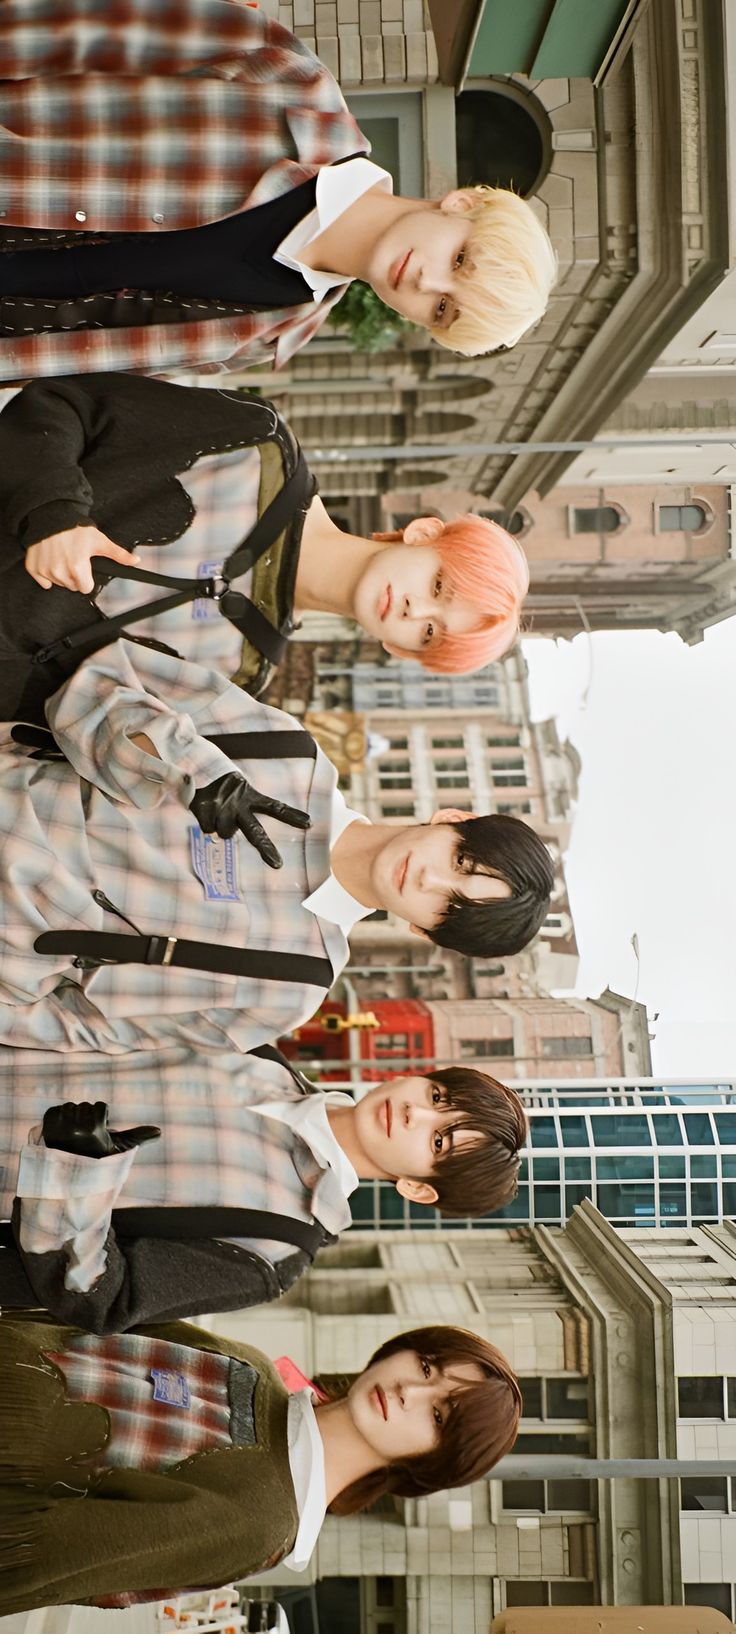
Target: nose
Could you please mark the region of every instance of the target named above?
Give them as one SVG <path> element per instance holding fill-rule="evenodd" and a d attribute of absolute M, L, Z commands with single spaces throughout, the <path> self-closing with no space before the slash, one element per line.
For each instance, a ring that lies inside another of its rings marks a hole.
<path fill-rule="evenodd" d="M 436 614 L 436 604 L 426 595 L 413 595 L 403 594 L 401 610 L 401 618 L 409 620 L 424 620 Z"/>
<path fill-rule="evenodd" d="M 426 862 L 419 872 L 419 884 L 421 889 L 427 892 L 447 889 L 447 882 L 442 868 L 433 862 Z"/>

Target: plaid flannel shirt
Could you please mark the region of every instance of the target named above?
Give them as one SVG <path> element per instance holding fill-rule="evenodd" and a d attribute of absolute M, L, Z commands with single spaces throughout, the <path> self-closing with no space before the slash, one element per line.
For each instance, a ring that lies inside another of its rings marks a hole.
<path fill-rule="evenodd" d="M 162 1052 L 137 1052 L 119 1057 L 59 1056 L 13 1051 L 0 1065 L 0 1148 L 4 1157 L 0 1216 L 9 1216 L 16 1193 L 22 1200 L 20 1238 L 24 1251 L 35 1254 L 67 1249 L 66 1286 L 82 1292 L 90 1288 L 103 1270 L 111 1211 L 114 1206 L 216 1205 L 262 1209 L 308 1221 L 316 1217 L 332 1235 L 350 1225 L 349 1198 L 359 1179 L 332 1135 L 324 1114 L 329 1105 L 351 1106 L 351 1097 L 337 1091 L 305 1093 L 280 1063 L 227 1051 L 204 1061 L 196 1051 L 178 1045 Z M 35 1133 L 48 1106 L 58 1100 L 106 1100 L 113 1129 L 156 1123 L 163 1137 L 133 1150 L 97 1160 L 46 1148 Z M 237 1239 L 274 1262 L 292 1251 L 288 1244 Z"/>
<path fill-rule="evenodd" d="M 209 1448 L 232 1445 L 230 1385 L 231 1368 L 254 1375 L 253 1369 L 228 1357 L 144 1335 L 98 1336 L 71 1333 L 62 1352 L 45 1352 L 63 1373 L 69 1401 L 92 1401 L 110 1414 L 110 1435 L 104 1446 L 84 1462 L 87 1469 L 130 1468 L 161 1471 Z M 256 1441 L 251 1412 L 250 1445 Z"/>
<path fill-rule="evenodd" d="M 269 869 L 243 837 L 213 843 L 207 852 L 228 877 L 224 890 L 207 875 L 200 832 L 188 809 L 195 792 L 232 769 L 233 762 L 201 734 L 293 729 L 293 720 L 251 698 L 216 672 L 121 640 L 85 662 L 46 706 L 50 724 L 68 761 L 40 763 L 8 744 L 0 753 L 0 1043 L 64 1051 L 91 1049 L 114 1054 L 181 1040 L 208 1050 L 231 1048 L 245 1051 L 286 1033 L 313 1014 L 324 996 L 322 987 L 159 965 L 102 965 L 80 975 L 69 954 L 38 955 L 33 940 L 45 929 L 125 930 L 94 896 L 99 889 L 140 932 L 234 946 L 327 956 L 336 975 L 348 957 L 347 931 L 302 904 L 328 878 L 334 812 L 345 811 L 334 768 L 318 749 L 316 759 L 238 760 L 250 782 L 285 802 L 308 810 L 313 824 L 306 833 L 263 819 L 285 862 L 280 871 Z M 132 743 L 136 733 L 147 734 L 160 758 L 155 758 Z M 342 893 L 355 921 L 368 911 Z"/>
<path fill-rule="evenodd" d="M 337 160 L 370 151 L 347 108 L 335 80 L 299 39 L 240 0 L 176 0 L 176 6 L 156 7 L 146 0 L 26 0 L 4 0 L 0 10 L 0 224 L 49 229 L 55 241 L 68 232 L 170 231 L 203 225 L 274 199 Z M 315 333 L 344 289 L 340 286 L 320 303 L 206 320 L 14 337 L 0 341 L 0 380 L 113 368 L 161 374 L 185 367 L 212 373 L 270 360 L 280 367 Z"/>

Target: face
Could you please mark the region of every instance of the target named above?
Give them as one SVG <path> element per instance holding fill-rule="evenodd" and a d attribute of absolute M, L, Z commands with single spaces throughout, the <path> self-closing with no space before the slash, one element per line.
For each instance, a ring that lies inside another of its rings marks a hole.
<path fill-rule="evenodd" d="M 462 306 L 462 273 L 467 261 L 469 228 L 466 218 L 467 206 L 459 193 L 450 193 L 437 205 L 423 205 L 396 216 L 373 245 L 364 276 L 384 303 L 415 324 L 425 328 L 449 329 Z"/>
<path fill-rule="evenodd" d="M 430 543 L 410 543 L 410 536 L 428 530 L 434 519 L 416 519 L 405 532 L 406 541 L 378 549 L 368 562 L 355 591 L 353 606 L 354 616 L 368 635 L 382 642 L 386 650 L 397 656 L 412 656 L 433 651 L 447 634 L 460 635 L 479 629 L 479 610 L 471 603 L 453 594 L 438 550 Z M 444 524 L 436 522 L 440 531 Z"/>
<path fill-rule="evenodd" d="M 442 1367 L 411 1350 L 401 1350 L 367 1368 L 352 1385 L 347 1399 L 353 1424 L 374 1452 L 386 1463 L 420 1456 L 433 1450 L 439 1445 L 450 1410 L 450 1397 L 464 1385 L 482 1381 L 485 1376 L 479 1364 L 472 1361 L 446 1361 Z"/>
<path fill-rule="evenodd" d="M 458 893 L 467 900 L 489 902 L 510 897 L 511 890 L 507 882 L 486 871 L 476 871 L 476 866 L 463 849 L 463 842 L 453 824 L 461 814 L 438 812 L 428 825 L 405 827 L 390 831 L 384 844 L 376 854 L 372 864 L 372 883 L 381 906 L 409 923 L 414 930 L 425 933 L 434 929 L 443 921 L 452 895 Z"/>
<path fill-rule="evenodd" d="M 402 1076 L 391 1081 L 376 1085 L 357 1102 L 353 1116 L 353 1131 L 365 1158 L 360 1173 L 375 1173 L 375 1177 L 395 1180 L 422 1181 L 433 1174 L 438 1159 L 451 1148 L 477 1140 L 475 1132 L 469 1129 L 450 1129 L 457 1116 L 444 1098 L 442 1089 L 424 1076 Z M 421 1194 L 426 1189 L 419 1185 L 417 1201 L 432 1201 L 436 1199 L 436 1191 L 431 1198 Z M 408 1188 L 407 1194 L 415 1197 L 415 1189 Z"/>

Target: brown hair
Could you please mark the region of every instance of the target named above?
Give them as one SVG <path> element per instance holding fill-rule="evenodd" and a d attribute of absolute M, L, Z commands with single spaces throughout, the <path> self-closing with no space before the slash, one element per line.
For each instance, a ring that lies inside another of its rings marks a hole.
<path fill-rule="evenodd" d="M 364 1509 L 385 1495 L 413 1497 L 468 1483 L 487 1474 L 495 1463 L 509 1451 L 516 1438 L 522 1402 L 518 1380 L 503 1355 L 487 1341 L 467 1330 L 446 1326 L 432 1326 L 401 1333 L 382 1345 L 371 1357 L 368 1366 L 401 1351 L 411 1350 L 444 1369 L 453 1363 L 471 1361 L 480 1364 L 486 1375 L 482 1382 L 461 1384 L 450 1398 L 450 1410 L 437 1447 L 419 1457 L 377 1469 L 344 1489 L 329 1506 L 331 1514 L 346 1515 Z"/>
<path fill-rule="evenodd" d="M 438 1158 L 432 1174 L 425 1179 L 438 1193 L 437 1207 L 443 1214 L 460 1217 L 493 1213 L 512 1201 L 518 1190 L 520 1162 L 519 1152 L 528 1137 L 528 1127 L 523 1106 L 517 1092 L 485 1073 L 468 1067 L 456 1066 L 433 1071 L 432 1081 L 441 1089 L 450 1109 L 459 1115 L 450 1126 L 451 1130 L 467 1128 L 477 1133 L 479 1140 L 467 1144 L 449 1145 Z"/>

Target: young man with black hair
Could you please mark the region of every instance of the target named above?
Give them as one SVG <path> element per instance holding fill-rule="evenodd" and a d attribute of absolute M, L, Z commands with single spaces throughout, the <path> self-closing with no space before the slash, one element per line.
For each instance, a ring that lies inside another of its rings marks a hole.
<path fill-rule="evenodd" d="M 473 354 L 512 344 L 543 314 L 556 276 L 556 260 L 547 234 L 531 207 L 510 189 L 457 189 L 435 203 L 392 196 L 392 177 L 367 159 L 370 145 L 355 123 L 331 74 L 300 40 L 259 11 L 229 0 L 180 0 L 165 8 L 105 0 L 2 0 L 0 27 L 0 379 L 8 381 L 101 368 L 163 373 L 184 369 L 219 371 L 272 361 L 280 367 L 314 334 L 353 278 L 367 280 L 382 299 L 450 348 Z"/>
<path fill-rule="evenodd" d="M 475 1068 L 448 1067 L 428 1076 L 401 1076 L 353 1095 L 315 1089 L 274 1052 L 267 1058 L 222 1053 L 209 1060 L 187 1047 L 116 1058 L 41 1057 L 16 1051 L 0 1066 L 0 1146 L 6 1166 L 0 1201 L 0 1217 L 13 1211 L 14 1245 L 0 1250 L 0 1304 L 42 1304 L 57 1318 L 97 1332 L 123 1331 L 135 1324 L 246 1306 L 279 1297 L 310 1264 L 306 1251 L 279 1242 L 224 1234 L 210 1218 L 214 1206 L 255 1209 L 320 1224 L 327 1241 L 350 1225 L 349 1199 L 361 1178 L 392 1181 L 401 1197 L 453 1216 L 491 1213 L 512 1201 L 518 1187 L 519 1151 L 527 1134 L 524 1110 L 516 1093 Z M 150 1226 L 178 1205 L 203 1223 L 200 1237 L 155 1237 Z M 132 1236 L 115 1210 L 145 1207 Z M 57 1097 L 94 1095 L 97 1099 L 48 1107 L 51 1082 Z M 161 1133 L 151 1127 L 119 1129 L 155 1118 Z"/>
<path fill-rule="evenodd" d="M 291 719 L 249 697 L 220 675 L 162 652 L 120 641 L 84 662 L 47 705 L 48 722 L 66 760 L 43 763 L 9 742 L 3 750 L 0 780 L 0 1042 L 6 1045 L 112 1053 L 184 1041 L 206 1049 L 250 1050 L 288 1032 L 314 1013 L 348 956 L 348 935 L 356 922 L 378 907 L 392 911 L 418 934 L 473 955 L 498 956 L 518 951 L 536 934 L 548 910 L 554 875 L 549 852 L 531 828 L 514 818 L 437 811 L 429 825 L 373 825 L 346 808 L 333 766 Z M 238 839 L 245 835 L 271 867 Z"/>

